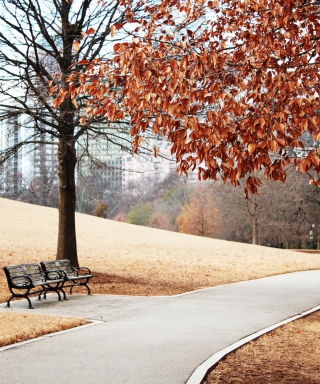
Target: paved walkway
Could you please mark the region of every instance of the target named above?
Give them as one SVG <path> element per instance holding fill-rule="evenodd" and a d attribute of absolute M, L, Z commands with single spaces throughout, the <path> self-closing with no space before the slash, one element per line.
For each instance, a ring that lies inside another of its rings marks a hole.
<path fill-rule="evenodd" d="M 34 302 L 35 310 L 31 313 L 41 313 L 83 317 L 103 321 L 97 325 L 75 330 L 0 352 L 0 383 L 17 384 L 33 383 L 90 384 L 179 384 L 186 383 L 193 371 L 213 354 L 241 339 L 264 328 L 314 307 L 320 304 L 320 270 L 295 273 L 211 288 L 173 297 L 135 297 L 104 295 L 74 295 L 64 302 L 57 302 L 55 295 L 50 296 L 46 302 Z M 27 311 L 27 301 L 12 302 L 12 309 L 8 309 L 1 305 L 0 311 Z"/>

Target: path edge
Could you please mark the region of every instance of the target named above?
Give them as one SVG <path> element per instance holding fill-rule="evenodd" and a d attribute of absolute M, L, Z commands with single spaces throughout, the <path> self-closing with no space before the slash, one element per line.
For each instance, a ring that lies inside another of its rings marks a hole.
<path fill-rule="evenodd" d="M 0 347 L 0 353 L 13 348 L 17 348 L 26 344 L 27 344 L 42 340 L 59 335 L 66 333 L 81 330 L 81 329 L 101 324 L 104 321 L 92 320 L 87 320 L 90 322 L 87 324 L 83 324 L 85 325 L 78 326 L 60 331 L 46 334 L 42 336 L 35 338 L 12 344 L 7 345 L 3 347 Z"/>
<path fill-rule="evenodd" d="M 195 369 L 192 374 L 186 382 L 186 384 L 201 384 L 210 370 L 224 357 L 235 350 L 253 340 L 271 331 L 288 323 L 306 316 L 320 309 L 320 305 L 317 306 L 282 321 L 274 324 L 254 333 L 247 336 L 214 354 L 206 360 Z"/>

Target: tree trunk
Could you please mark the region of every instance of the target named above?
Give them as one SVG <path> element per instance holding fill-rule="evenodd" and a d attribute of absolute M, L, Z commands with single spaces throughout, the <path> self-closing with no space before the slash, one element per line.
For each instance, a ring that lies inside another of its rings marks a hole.
<path fill-rule="evenodd" d="M 253 245 L 257 245 L 258 243 L 257 235 L 258 231 L 257 217 L 255 216 L 253 216 L 253 224 L 252 239 L 252 243 Z"/>
<path fill-rule="evenodd" d="M 59 180 L 59 222 L 58 239 L 56 260 L 69 259 L 73 266 L 79 266 L 77 254 L 76 232 L 75 223 L 75 207 L 76 201 L 75 178 L 75 168 L 77 160 L 76 158 L 75 143 L 73 138 L 67 139 L 65 137 L 61 137 L 59 142 L 58 153 L 58 158 L 59 166 L 58 170 Z"/>

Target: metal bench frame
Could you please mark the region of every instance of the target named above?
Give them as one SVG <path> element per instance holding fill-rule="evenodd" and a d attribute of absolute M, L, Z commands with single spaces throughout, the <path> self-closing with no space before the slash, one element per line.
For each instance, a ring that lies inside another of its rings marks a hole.
<path fill-rule="evenodd" d="M 42 293 L 45 300 L 47 292 L 56 292 L 58 296 L 58 300 L 61 301 L 60 291 L 65 297 L 65 293 L 63 287 L 65 280 L 59 271 L 49 271 L 51 272 L 42 271 L 37 263 L 27 263 L 25 264 L 12 265 L 3 267 L 7 279 L 8 285 L 11 295 L 7 302 L 7 307 L 10 307 L 10 301 L 14 298 L 23 298 L 27 299 L 30 309 L 33 309 L 29 296 L 33 294 L 38 294 L 38 300 L 41 300 Z"/>
<path fill-rule="evenodd" d="M 79 267 L 77 268 L 72 266 L 70 260 L 66 259 L 61 259 L 63 260 L 45 261 L 41 262 L 41 267 L 43 271 L 48 272 L 58 271 L 64 278 L 65 282 L 63 288 L 70 288 L 69 293 L 72 294 L 73 287 L 85 286 L 89 295 L 91 295 L 90 287 L 87 285 L 89 281 L 92 277 L 91 270 L 87 267 Z M 63 298 L 66 299 L 65 293 Z"/>

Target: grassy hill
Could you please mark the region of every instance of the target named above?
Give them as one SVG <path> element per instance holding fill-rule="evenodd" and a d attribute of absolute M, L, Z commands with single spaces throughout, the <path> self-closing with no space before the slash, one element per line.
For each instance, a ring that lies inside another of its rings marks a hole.
<path fill-rule="evenodd" d="M 211 286 L 300 270 L 320 269 L 320 256 L 291 251 L 206 238 L 132 225 L 82 214 L 76 214 L 77 237 L 79 261 L 81 265 L 90 267 L 97 277 L 92 280 L 93 292 L 104 292 L 138 294 L 170 294 L 207 286 Z M 33 205 L 0 198 L 0 262 L 1 266 L 25 262 L 38 262 L 55 258 L 57 236 L 58 214 L 57 209 Z M 8 294 L 3 272 L 0 277 L 0 301 L 4 301 Z"/>

